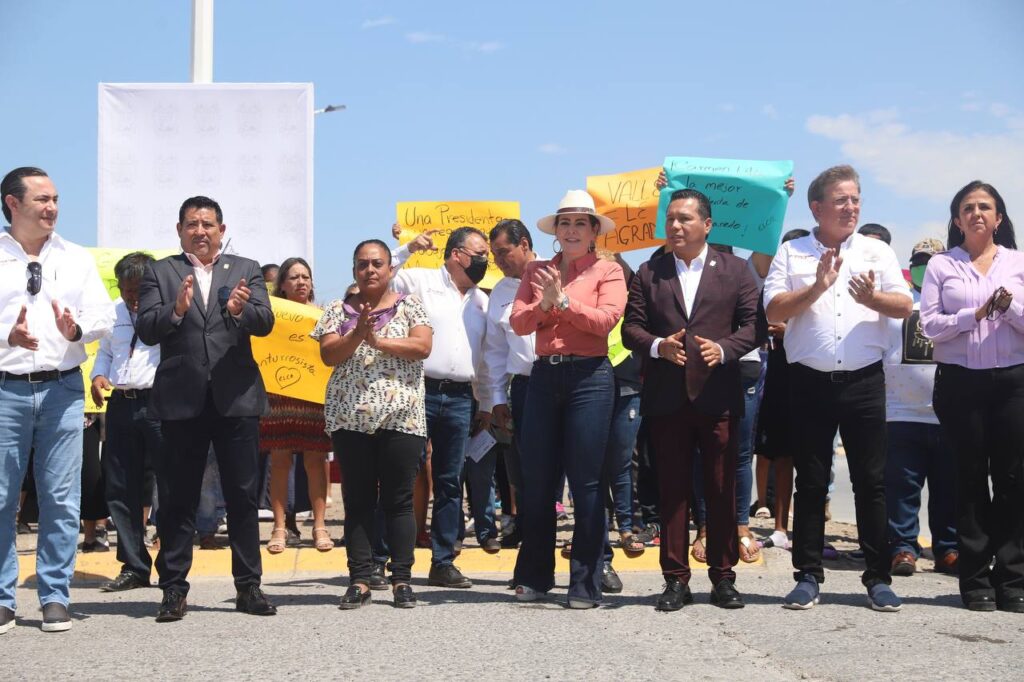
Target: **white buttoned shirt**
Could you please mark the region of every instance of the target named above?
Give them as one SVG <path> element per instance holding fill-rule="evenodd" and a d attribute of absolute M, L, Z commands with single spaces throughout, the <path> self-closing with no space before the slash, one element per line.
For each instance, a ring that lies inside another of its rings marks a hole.
<path fill-rule="evenodd" d="M 676 271 L 683 295 L 687 315 L 692 317 L 696 294 L 704 271 L 704 265 L 708 258 L 709 248 L 706 242 L 700 253 L 687 265 L 684 260 L 675 257 Z M 659 358 L 659 347 L 664 338 L 656 338 L 652 343 L 649 353 L 652 358 Z M 723 363 L 725 362 L 724 350 L 716 343 Z M 709 265 L 714 266 L 714 257 Z"/>
<path fill-rule="evenodd" d="M 117 389 L 151 389 L 160 359 L 160 346 L 148 346 L 136 337 L 134 314 L 130 312 L 123 300 L 119 298 L 114 302 L 115 320 L 111 334 L 101 340 L 90 379 L 94 379 L 98 376 L 105 376 Z"/>
<path fill-rule="evenodd" d="M 30 257 L 5 228 L 0 234 L 0 328 L 0 371 L 21 374 L 51 370 L 68 370 L 80 366 L 86 359 L 85 344 L 97 340 L 110 332 L 114 319 L 113 303 L 98 273 L 93 256 L 84 248 L 53 234 L 42 247 L 38 260 L 42 267 L 42 285 L 38 295 L 30 295 L 27 290 L 27 274 Z M 9 345 L 9 337 L 23 306 L 27 308 L 26 316 L 29 332 L 39 340 L 39 347 L 34 351 Z M 81 340 L 74 342 L 68 341 L 58 330 L 52 306 L 56 300 L 61 308 L 69 308 L 82 331 Z"/>
<path fill-rule="evenodd" d="M 412 268 L 399 270 L 392 279 L 392 287 L 396 292 L 417 295 L 424 305 L 433 327 L 433 339 L 431 353 L 423 364 L 425 376 L 433 379 L 472 383 L 474 393 L 481 411 L 490 412 L 493 406 L 492 389 L 483 353 L 487 322 L 486 315 L 488 296 L 475 286 L 463 295 L 452 280 L 444 265 L 437 268 Z M 407 253 L 399 249 L 393 254 L 393 265 L 399 267 Z"/>
<path fill-rule="evenodd" d="M 504 277 L 496 283 L 489 296 L 487 312 L 487 330 L 484 347 L 484 359 L 491 382 L 492 403 L 495 405 L 508 403 L 508 383 L 515 374 L 529 376 L 536 358 L 534 333 L 524 336 L 517 335 L 512 329 L 509 321 L 513 303 L 521 282 L 518 278 Z"/>
<path fill-rule="evenodd" d="M 800 363 L 818 371 L 853 371 L 882 360 L 889 347 L 888 318 L 856 302 L 847 289 L 852 277 L 874 270 L 876 286 L 884 293 L 897 293 L 912 298 L 894 251 L 885 242 L 854 233 L 840 245 L 839 254 L 843 260 L 836 282 L 807 309 L 787 321 L 784 345 L 789 363 Z M 778 294 L 800 290 L 814 283 L 820 258 L 827 249 L 812 235 L 787 242 L 779 247 L 766 278 L 763 296 L 765 309 Z"/>

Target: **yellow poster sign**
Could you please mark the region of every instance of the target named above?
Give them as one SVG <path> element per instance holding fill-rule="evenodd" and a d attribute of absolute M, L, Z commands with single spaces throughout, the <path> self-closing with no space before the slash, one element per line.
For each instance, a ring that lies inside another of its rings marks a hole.
<path fill-rule="evenodd" d="M 416 252 L 403 266 L 435 268 L 442 264 L 445 243 L 453 230 L 465 226 L 477 228 L 487 235 L 498 221 L 520 217 L 519 203 L 507 201 L 476 201 L 472 202 L 398 202 L 396 206 L 396 221 L 401 230 L 399 241 L 403 245 L 425 232 L 430 232 L 436 250 Z M 487 272 L 479 287 L 490 289 L 503 275 L 491 259 Z"/>
<path fill-rule="evenodd" d="M 270 299 L 275 318 L 274 330 L 266 337 L 251 337 L 253 357 L 259 368 L 268 392 L 321 404 L 325 402 L 326 385 L 333 369 L 320 362 L 319 342 L 308 337 L 323 313 L 318 307 L 297 303 L 271 295 Z"/>
<path fill-rule="evenodd" d="M 665 241 L 655 237 L 655 232 L 659 193 L 655 186 L 661 167 L 656 167 L 619 174 L 587 176 L 587 191 L 594 198 L 596 211 L 613 219 L 616 229 L 597 238 L 597 248 L 615 252 L 660 247 Z"/>

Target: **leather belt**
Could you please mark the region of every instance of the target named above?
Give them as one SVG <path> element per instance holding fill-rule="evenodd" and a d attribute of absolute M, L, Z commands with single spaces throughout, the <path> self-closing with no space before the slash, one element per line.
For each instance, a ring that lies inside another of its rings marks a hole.
<path fill-rule="evenodd" d="M 798 365 L 812 375 L 834 384 L 839 383 L 848 383 L 857 379 L 879 372 L 883 371 L 882 362 L 878 361 L 862 368 L 850 371 L 835 371 L 829 372 L 814 370 L 804 365 Z"/>
<path fill-rule="evenodd" d="M 119 397 L 131 400 L 140 399 L 147 399 L 151 389 L 114 389 L 111 394 L 111 398 Z"/>
<path fill-rule="evenodd" d="M 425 387 L 431 390 L 443 393 L 454 393 L 472 391 L 472 384 L 469 382 L 463 382 L 446 379 L 437 379 L 425 377 L 424 381 Z"/>
<path fill-rule="evenodd" d="M 33 384 L 56 380 L 69 375 L 80 371 L 78 367 L 67 370 L 49 370 L 34 372 L 22 375 L 5 372 L 2 373 L 3 380 L 26 381 Z"/>
<path fill-rule="evenodd" d="M 591 356 L 569 355 L 563 355 L 538 356 L 537 360 L 545 364 L 556 365 L 564 363 L 569 363 L 590 360 L 598 359 L 604 356 Z"/>

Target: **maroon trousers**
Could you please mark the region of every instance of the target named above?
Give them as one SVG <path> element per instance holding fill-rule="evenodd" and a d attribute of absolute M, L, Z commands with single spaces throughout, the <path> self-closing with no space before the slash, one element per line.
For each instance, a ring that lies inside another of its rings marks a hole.
<path fill-rule="evenodd" d="M 663 575 L 677 577 L 684 585 L 690 580 L 688 513 L 693 491 L 693 462 L 699 448 L 702 465 L 707 523 L 706 550 L 709 577 L 713 585 L 724 579 L 735 581 L 734 567 L 739 559 L 736 519 L 735 485 L 738 450 L 738 417 L 710 416 L 697 412 L 687 400 L 680 409 L 670 414 L 647 417 L 654 449 L 659 490 L 659 508 L 663 527 L 660 549 L 660 561 Z"/>

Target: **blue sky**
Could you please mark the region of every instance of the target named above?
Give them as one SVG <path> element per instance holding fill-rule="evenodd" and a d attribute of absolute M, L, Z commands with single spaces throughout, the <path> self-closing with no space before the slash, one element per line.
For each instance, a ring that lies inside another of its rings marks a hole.
<path fill-rule="evenodd" d="M 944 236 L 949 200 L 959 187 L 978 176 L 1002 191 L 1012 217 L 1024 210 L 1024 3 L 1014 1 L 825 3 L 818 1 L 705 3 L 655 2 L 365 2 L 216 0 L 214 79 L 221 82 L 314 82 L 317 105 L 345 103 L 349 110 L 316 118 L 315 165 L 316 276 L 320 298 L 339 296 L 350 278 L 351 249 L 359 239 L 388 234 L 396 200 L 519 200 L 526 224 L 553 210 L 566 189 L 585 187 L 585 177 L 659 165 L 665 155 L 794 160 L 797 191 L 787 213 L 786 228 L 813 225 L 805 200 L 806 186 L 820 170 L 837 163 L 850 162 L 862 173 L 864 222 L 881 222 L 894 231 L 896 251 L 903 262 L 920 236 Z M 60 233 L 84 245 L 96 244 L 96 96 L 98 82 L 187 82 L 190 74 L 190 1 L 0 2 L 0 55 L 5 85 L 0 92 L 1 170 L 36 164 L 49 170 L 61 194 Z M 538 240 L 538 252 L 551 253 L 547 237 Z"/>

